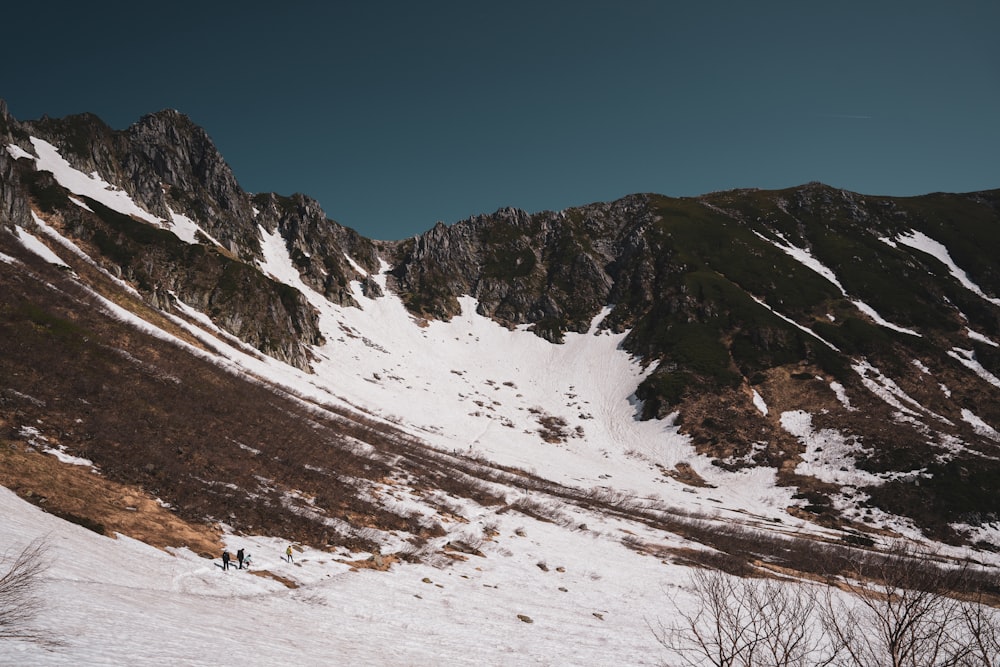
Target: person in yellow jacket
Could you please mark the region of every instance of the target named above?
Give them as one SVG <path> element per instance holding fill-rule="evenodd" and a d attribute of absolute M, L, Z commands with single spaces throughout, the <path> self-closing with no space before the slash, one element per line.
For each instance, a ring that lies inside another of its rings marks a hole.
<path fill-rule="evenodd" d="M 288 545 L 286 549 L 286 559 L 289 563 L 293 562 L 293 553 L 292 546 Z"/>

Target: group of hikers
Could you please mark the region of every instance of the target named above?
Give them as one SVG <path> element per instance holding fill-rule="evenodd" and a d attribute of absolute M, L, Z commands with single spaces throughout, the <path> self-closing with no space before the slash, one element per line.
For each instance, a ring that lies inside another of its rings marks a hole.
<path fill-rule="evenodd" d="M 251 561 L 251 557 L 249 553 L 245 553 L 242 547 L 236 552 L 236 560 L 238 564 L 238 569 L 249 569 Z M 225 571 L 229 569 L 231 565 L 232 558 L 228 550 L 223 550 L 222 557 L 222 569 Z M 293 561 L 293 550 L 291 545 L 288 545 L 285 551 L 285 560 L 291 564 Z"/>
<path fill-rule="evenodd" d="M 236 558 L 238 565 L 238 569 L 249 569 L 251 560 L 250 554 L 246 554 L 242 548 L 237 551 Z M 222 568 L 224 571 L 229 569 L 232 558 L 228 550 L 224 550 L 222 554 Z"/>

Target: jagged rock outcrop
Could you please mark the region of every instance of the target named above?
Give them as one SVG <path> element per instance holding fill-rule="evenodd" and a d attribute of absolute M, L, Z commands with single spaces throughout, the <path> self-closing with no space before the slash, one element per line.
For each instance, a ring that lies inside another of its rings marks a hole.
<path fill-rule="evenodd" d="M 530 324 L 539 335 L 558 342 L 567 331 L 586 332 L 593 318 L 608 301 L 615 279 L 615 263 L 624 230 L 641 222 L 644 196 L 637 195 L 609 204 L 599 204 L 563 212 L 547 212 L 531 215 L 516 209 L 502 209 L 493 214 L 476 216 L 448 227 L 439 223 L 431 231 L 398 246 L 394 282 L 412 309 L 432 317 L 449 318 L 458 311 L 457 297 L 467 293 L 478 299 L 480 313 L 509 325 Z"/>
<path fill-rule="evenodd" d="M 975 523 L 1000 514 L 1000 505 L 987 491 L 1000 474 L 994 462 L 996 432 L 976 424 L 1000 424 L 1000 262 L 983 248 L 1000 247 L 1000 191 L 899 198 L 866 196 L 814 183 L 781 191 L 730 191 L 689 199 L 637 194 L 617 202 L 535 214 L 509 209 L 436 228 L 398 247 L 394 282 L 414 311 L 446 319 L 457 311 L 457 296 L 470 294 L 479 300 L 481 312 L 508 324 L 531 324 L 538 334 L 557 342 L 567 331 L 583 331 L 604 306 L 612 307 L 600 326 L 628 333 L 623 345 L 652 367 L 636 390 L 643 418 L 672 418 L 720 467 L 774 466 L 785 483 L 803 488 L 812 511 L 825 517 L 832 511 L 826 486 L 794 474 L 800 445 L 777 419 L 754 406 L 753 400 L 809 410 L 814 426 L 864 444 L 856 465 L 868 472 L 908 471 L 889 482 L 868 488 L 872 505 L 916 520 L 939 536 L 948 536 L 944 515 Z M 957 467 L 952 461 L 948 442 L 973 443 L 975 465 Z M 835 399 L 830 387 L 841 386 L 864 405 L 845 406 Z M 933 499 L 917 500 L 930 485 Z M 923 424 L 918 414 L 932 417 L 933 427 Z"/>
<path fill-rule="evenodd" d="M 51 216 L 71 237 L 95 246 L 107 269 L 133 283 L 154 305 L 168 308 L 176 298 L 209 314 L 218 326 L 274 357 L 305 369 L 309 365 L 308 347 L 322 341 L 315 313 L 302 294 L 263 275 L 257 267 L 262 258 L 261 232 L 278 233 L 302 273 L 303 280 L 333 301 L 346 306 L 354 303 L 347 283 L 379 269 L 376 244 L 327 218 L 317 203 L 303 196 L 250 195 L 243 191 L 208 135 L 181 113 L 169 110 L 148 115 L 124 131 L 114 131 L 92 114 L 19 123 L 2 109 L 0 135 L 28 155 L 33 154 L 32 135 L 53 144 L 73 167 L 85 173 L 95 173 L 125 191 L 141 207 L 170 224 L 176 213 L 195 222 L 203 232 L 200 243 L 188 244 L 169 232 L 132 219 L 84 197 L 88 210 L 70 204 L 66 192 L 47 172 L 37 171 L 28 157 L 17 162 L 6 149 L 0 156 L 0 224 L 31 227 L 30 205 Z"/>
<path fill-rule="evenodd" d="M 349 289 L 349 281 L 362 280 L 367 274 L 379 272 L 379 258 L 375 244 L 354 231 L 328 219 L 316 201 L 301 194 L 284 197 L 271 193 L 256 195 L 253 200 L 256 211 L 256 223 L 271 233 L 278 232 L 284 240 L 291 256 L 304 282 L 338 305 L 357 305 Z M 358 270 L 352 262 L 363 270 Z"/>
<path fill-rule="evenodd" d="M 249 195 L 242 190 L 232 172 L 205 131 L 178 111 L 165 110 L 144 117 L 127 129 L 121 138 L 123 146 L 122 169 L 134 198 L 162 217 L 169 219 L 169 210 L 181 211 L 234 253 L 245 259 L 257 258 L 257 233 Z"/>
<path fill-rule="evenodd" d="M 30 210 L 27 199 L 24 195 L 24 189 L 20 182 L 19 171 L 14 163 L 15 159 L 5 151 L 0 150 L 0 228 L 11 229 L 15 226 L 26 226 L 31 224 Z"/>
<path fill-rule="evenodd" d="M 116 132 L 93 114 L 80 114 L 61 119 L 44 118 L 20 124 L 26 133 L 43 138 L 57 146 L 62 156 L 73 166 L 84 173 L 95 172 L 127 192 L 142 208 L 163 219 L 170 220 L 173 212 L 185 214 L 231 252 L 249 262 L 260 257 L 250 198 L 239 186 L 232 172 L 205 131 L 178 111 L 166 110 L 145 116 L 126 130 Z"/>
<path fill-rule="evenodd" d="M 659 408 L 647 406 L 647 415 L 664 413 L 692 382 L 720 389 L 780 364 L 800 361 L 819 364 L 831 373 L 843 370 L 843 356 L 778 314 L 817 327 L 836 340 L 863 337 L 854 329 L 871 327 L 871 319 L 853 303 L 862 302 L 902 328 L 918 326 L 943 335 L 956 331 L 967 318 L 988 335 L 1000 334 L 997 310 L 956 283 L 943 300 L 930 283 L 942 269 L 936 260 L 901 252 L 890 245 L 893 235 L 924 229 L 961 253 L 961 261 L 992 294 L 1000 293 L 996 265 L 973 250 L 1000 241 L 995 223 L 1000 215 L 995 193 L 949 196 L 939 204 L 963 214 L 963 223 L 925 214 L 919 200 L 866 197 L 811 183 L 801 188 L 771 193 L 745 191 L 682 199 L 640 194 L 616 202 L 532 215 L 511 209 L 435 228 L 400 247 L 393 276 L 412 309 L 433 317 L 448 318 L 456 312 L 458 295 L 470 294 L 479 300 L 481 312 L 509 324 L 531 324 L 541 335 L 556 341 L 567 331 L 584 331 L 605 304 L 614 308 L 601 325 L 617 331 L 631 330 L 626 346 L 649 362 L 665 362 L 647 385 L 646 398 L 668 397 Z M 820 266 L 836 267 L 839 278 L 833 281 L 791 255 L 799 248 Z M 855 341 L 846 347 L 872 352 L 871 345 Z"/>
<path fill-rule="evenodd" d="M 30 210 L 19 175 L 19 171 L 15 164 L 15 158 L 7 149 L 8 143 L 13 143 L 12 133 L 14 121 L 10 116 L 5 102 L 0 98 L 0 143 L 4 144 L 0 148 L 0 228 L 5 228 L 11 229 L 15 226 L 25 226 L 31 224 Z"/>

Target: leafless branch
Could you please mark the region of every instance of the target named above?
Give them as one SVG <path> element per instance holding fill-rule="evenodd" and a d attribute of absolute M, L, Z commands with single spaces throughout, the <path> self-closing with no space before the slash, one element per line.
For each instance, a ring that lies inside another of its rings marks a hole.
<path fill-rule="evenodd" d="M 39 589 L 42 582 L 41 577 L 49 565 L 46 554 L 47 550 L 45 541 L 40 538 L 33 541 L 13 557 L 5 553 L 0 559 L 5 569 L 0 578 L 0 638 L 40 639 L 38 633 L 32 629 L 32 624 L 42 607 L 43 601 L 40 595 Z"/>

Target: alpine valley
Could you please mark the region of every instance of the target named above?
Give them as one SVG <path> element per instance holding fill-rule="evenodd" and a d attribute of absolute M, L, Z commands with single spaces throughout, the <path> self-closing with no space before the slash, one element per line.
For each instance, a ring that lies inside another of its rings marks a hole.
<path fill-rule="evenodd" d="M 162 664 L 270 664 L 283 658 L 306 664 L 673 664 L 653 627 L 693 594 L 683 581 L 694 566 L 740 575 L 817 581 L 831 576 L 829 553 L 877 552 L 903 540 L 996 576 L 1000 551 L 1000 190 L 903 198 L 857 194 L 814 183 L 779 191 L 737 190 L 679 199 L 650 193 L 539 214 L 508 207 L 395 241 L 371 240 L 338 223 L 305 194 L 245 193 L 206 132 L 176 110 L 160 111 L 116 131 L 91 114 L 21 122 L 0 101 L 0 485 L 4 486 L 0 539 L 16 550 L 40 536 L 72 563 L 49 570 L 40 628 L 61 637 L 58 645 L 0 641 L 0 663 L 112 664 L 139 659 Z M 270 618 L 232 628 L 231 646 L 204 629 L 222 601 L 235 614 Z M 223 549 L 253 551 L 256 577 L 232 575 L 214 565 Z M 129 635 L 124 618 L 142 611 L 151 626 Z M 281 559 L 288 543 L 296 545 L 295 563 Z M 285 627 L 289 613 L 311 629 Z"/>

